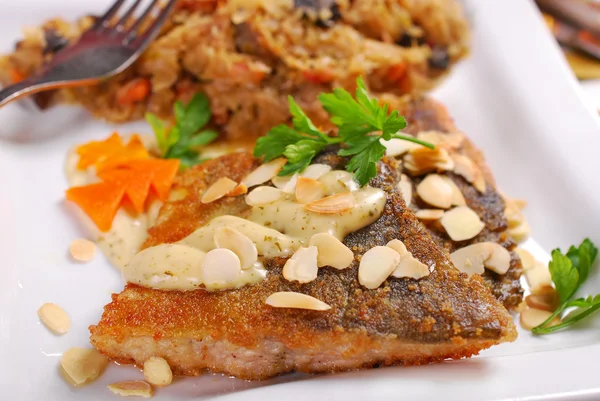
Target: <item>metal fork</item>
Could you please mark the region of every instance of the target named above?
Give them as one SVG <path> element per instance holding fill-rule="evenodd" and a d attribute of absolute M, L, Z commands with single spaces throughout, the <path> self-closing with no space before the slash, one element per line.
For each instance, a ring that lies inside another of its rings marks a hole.
<path fill-rule="evenodd" d="M 116 0 L 103 16 L 96 20 L 94 24 L 88 31 L 84 32 L 77 42 L 57 52 L 49 63 L 38 73 L 0 91 L 0 107 L 17 98 L 42 91 L 65 87 L 92 85 L 121 72 L 133 63 L 159 32 L 168 15 L 175 5 L 176 0 L 170 0 L 161 8 L 162 0 L 152 0 L 143 13 L 128 27 L 128 23 L 142 0 L 137 0 L 119 17 L 119 11 L 122 7 L 125 0 Z M 157 14 L 154 10 L 160 10 Z"/>

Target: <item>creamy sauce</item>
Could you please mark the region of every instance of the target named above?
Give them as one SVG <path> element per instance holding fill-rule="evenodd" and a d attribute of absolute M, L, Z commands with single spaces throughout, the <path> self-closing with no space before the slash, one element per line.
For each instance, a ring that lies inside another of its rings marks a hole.
<path fill-rule="evenodd" d="M 225 215 L 214 218 L 207 224 L 199 228 L 178 243 L 193 247 L 206 252 L 215 248 L 214 240 L 215 230 L 220 227 L 228 227 L 233 228 L 245 235 L 256 245 L 259 255 L 270 257 L 283 256 L 281 257 L 289 256 L 302 245 L 301 239 L 293 238 L 278 231 L 244 218 L 229 215 Z"/>
<path fill-rule="evenodd" d="M 251 239 L 257 248 L 259 255 L 266 257 L 288 256 L 301 247 L 307 245 L 311 236 L 318 233 L 329 233 L 341 241 L 348 234 L 361 229 L 377 220 L 383 212 L 386 200 L 386 193 L 380 189 L 369 187 L 357 189 L 350 173 L 343 171 L 331 171 L 318 180 L 325 185 L 328 195 L 355 189 L 352 193 L 356 201 L 355 207 L 337 214 L 321 214 L 307 211 L 302 204 L 295 202 L 291 196 L 266 205 L 252 207 L 247 215 L 243 218 L 229 215 L 216 217 L 205 226 L 201 227 L 179 242 L 206 251 L 215 247 L 213 239 L 216 228 L 225 226 L 234 228 Z"/>
<path fill-rule="evenodd" d="M 247 269 L 240 269 L 234 277 L 230 277 L 225 281 L 209 281 L 204 279 L 203 263 L 206 253 L 196 248 L 180 244 L 163 244 L 142 250 L 127 264 L 122 273 L 125 281 L 152 288 L 166 290 L 193 290 L 197 289 L 218 290 L 236 288 L 261 281 L 266 277 L 266 271 L 261 263 L 257 262 L 251 267 Z"/>
<path fill-rule="evenodd" d="M 101 232 L 89 217 L 77 208 L 75 213 L 87 232 L 92 237 L 112 265 L 121 269 L 134 257 L 147 237 L 147 230 L 154 223 L 162 203 L 156 200 L 150 206 L 146 213 L 134 215 L 121 208 L 115 216 L 110 230 L 106 232 Z M 65 169 L 66 175 L 70 186 L 81 186 L 93 183 L 98 181 L 93 169 L 81 170 L 77 169 L 78 156 L 75 149 L 71 149 L 68 154 Z"/>
<path fill-rule="evenodd" d="M 86 214 L 78 208 L 74 208 L 77 217 L 91 238 L 95 239 L 98 246 L 112 265 L 121 270 L 138 252 L 141 246 L 147 237 L 147 231 L 156 221 L 162 202 L 154 201 L 149 207 L 146 213 L 134 215 L 122 208 L 118 210 L 110 230 L 106 232 L 101 232 Z M 81 170 L 76 167 L 79 159 L 74 147 L 68 151 L 65 166 L 65 173 L 70 186 L 81 186 L 99 182 L 93 169 Z M 253 148 L 249 142 L 227 143 L 217 142 L 202 148 L 202 156 L 212 158 L 229 153 L 247 150 Z M 153 135 L 138 135 L 148 151 L 153 154 L 159 154 L 157 144 Z M 123 141 L 127 142 L 130 138 L 123 135 Z"/>
<path fill-rule="evenodd" d="M 311 236 L 318 233 L 329 233 L 341 241 L 345 236 L 374 222 L 381 216 L 386 200 L 385 191 L 370 187 L 365 187 L 352 193 L 356 200 L 356 205 L 349 210 L 336 214 L 321 214 L 308 211 L 300 204 L 291 199 L 283 199 L 263 206 L 253 207 L 247 219 L 263 226 L 269 227 L 296 239 L 302 245 L 307 244 Z"/>

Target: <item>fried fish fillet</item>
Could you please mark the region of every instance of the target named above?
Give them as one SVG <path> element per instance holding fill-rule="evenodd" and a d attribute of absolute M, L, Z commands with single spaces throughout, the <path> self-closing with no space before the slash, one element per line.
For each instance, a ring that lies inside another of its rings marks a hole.
<path fill-rule="evenodd" d="M 263 379 L 288 371 L 328 372 L 395 364 L 419 364 L 471 356 L 490 346 L 515 339 L 516 332 L 512 318 L 479 277 L 468 278 L 451 264 L 448 253 L 438 246 L 396 189 L 402 167 L 396 159 L 384 159 L 378 166 L 379 175 L 369 184 L 387 192 L 387 200 L 382 217 L 372 224 L 347 236 L 343 241 L 356 255 L 350 268 L 341 271 L 328 267 L 321 268 L 317 279 L 307 284 L 286 281 L 281 273 L 285 258 L 272 258 L 264 261 L 268 273 L 265 281 L 233 290 L 210 292 L 200 290 L 187 292 L 154 290 L 130 284 L 108 304 L 98 325 L 90 327 L 92 346 L 119 363 L 141 364 L 151 356 L 160 356 L 166 359 L 176 374 L 195 375 L 206 369 L 248 379 Z M 199 199 L 206 187 L 224 174 L 238 181 L 255 166 L 256 160 L 250 154 L 240 153 L 221 157 L 186 171 L 176 182 L 172 192 L 181 194 L 165 204 L 155 227 L 151 228 L 146 246 L 177 241 L 218 215 L 243 213 L 245 206 L 243 198 L 224 198 L 208 205 L 202 204 Z M 377 289 L 367 289 L 358 284 L 358 259 L 371 247 L 384 244 L 393 239 L 400 239 L 417 259 L 436 268 L 430 275 L 419 280 L 391 278 Z M 316 311 L 273 308 L 265 304 L 265 298 L 278 291 L 295 291 L 313 296 L 331 305 L 330 311 Z M 344 160 L 331 153 L 321 156 L 319 161 L 340 168 Z"/>

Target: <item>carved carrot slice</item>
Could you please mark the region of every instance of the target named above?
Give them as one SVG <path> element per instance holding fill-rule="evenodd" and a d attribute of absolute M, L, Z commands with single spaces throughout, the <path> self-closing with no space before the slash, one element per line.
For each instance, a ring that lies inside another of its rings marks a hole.
<path fill-rule="evenodd" d="M 168 197 L 171 186 L 179 168 L 180 163 L 179 159 L 146 159 L 144 160 L 134 160 L 129 163 L 130 168 L 137 171 L 152 171 L 153 175 L 151 179 L 151 186 L 157 194 L 160 200 L 165 201 Z"/>
<path fill-rule="evenodd" d="M 66 191 L 66 195 L 67 199 L 75 203 L 88 215 L 101 231 L 105 232 L 109 230 L 119 207 L 125 191 L 124 188 L 118 186 L 112 183 L 103 182 L 79 187 L 73 187 Z"/>
<path fill-rule="evenodd" d="M 92 141 L 86 144 L 79 146 L 76 150 L 80 158 L 77 167 L 80 169 L 85 169 L 103 159 L 119 151 L 124 148 L 123 144 L 120 137 L 117 133 L 113 133 L 110 137 L 102 141 Z"/>
<path fill-rule="evenodd" d="M 105 182 L 113 184 L 124 189 L 125 195 L 131 202 L 134 208 L 137 213 L 143 213 L 146 199 L 147 199 L 150 187 L 150 182 L 153 175 L 153 172 L 136 171 L 129 169 L 110 169 L 112 170 L 103 171 L 98 174 L 99 178 Z"/>

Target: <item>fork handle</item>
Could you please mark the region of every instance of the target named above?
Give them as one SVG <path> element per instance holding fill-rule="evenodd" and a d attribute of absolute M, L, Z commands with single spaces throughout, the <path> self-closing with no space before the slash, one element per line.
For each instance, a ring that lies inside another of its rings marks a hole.
<path fill-rule="evenodd" d="M 27 78 L 17 83 L 0 90 L 0 107 L 1 107 L 12 101 L 24 96 L 36 93 L 44 90 L 51 89 L 52 85 L 51 83 L 38 80 L 34 78 Z"/>

